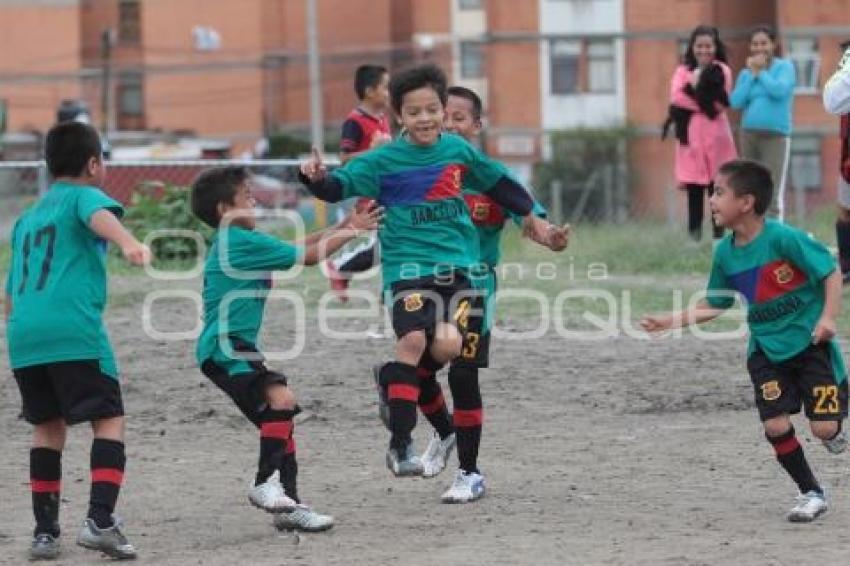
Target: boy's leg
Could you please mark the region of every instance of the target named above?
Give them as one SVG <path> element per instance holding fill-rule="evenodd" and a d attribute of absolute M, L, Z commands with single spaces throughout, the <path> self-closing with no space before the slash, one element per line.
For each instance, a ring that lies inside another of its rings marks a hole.
<path fill-rule="evenodd" d="M 686 184 L 688 207 L 688 232 L 691 238 L 696 241 L 700 240 L 702 236 L 702 228 L 705 204 L 705 186 L 696 184 Z"/>
<path fill-rule="evenodd" d="M 87 517 L 93 520 L 96 526 L 101 529 L 108 528 L 113 524 L 112 516 L 119 496 L 126 464 L 125 448 L 123 440 L 124 432 L 124 417 L 118 416 L 99 420 L 92 422 L 94 437 L 91 448 L 90 458 L 91 486 L 89 508 Z"/>
<path fill-rule="evenodd" d="M 417 375 L 419 379 L 420 391 L 418 402 L 419 407 L 423 414 L 438 434 L 440 439 L 445 439 L 454 432 L 449 411 L 448 411 L 442 389 L 439 382 L 436 378 L 436 372 L 444 365 L 435 361 L 427 349 L 421 359 L 417 368 Z"/>
<path fill-rule="evenodd" d="M 34 426 L 30 454 L 30 482 L 32 506 L 36 524 L 30 554 L 32 559 L 49 559 L 58 557 L 60 529 L 58 519 L 61 488 L 61 456 L 66 436 L 66 427 L 62 414 L 62 410 L 46 364 L 13 370 L 22 400 L 22 414 L 27 421 Z"/>
<path fill-rule="evenodd" d="M 66 427 L 63 419 L 55 419 L 48 422 L 35 425 L 32 446 L 30 453 L 30 481 L 32 497 L 32 503 L 36 524 L 33 534 L 34 538 L 30 551 L 30 558 L 35 559 L 51 559 L 59 556 L 59 546 L 58 539 L 61 531 L 58 520 L 61 488 L 61 458 L 66 436 Z"/>

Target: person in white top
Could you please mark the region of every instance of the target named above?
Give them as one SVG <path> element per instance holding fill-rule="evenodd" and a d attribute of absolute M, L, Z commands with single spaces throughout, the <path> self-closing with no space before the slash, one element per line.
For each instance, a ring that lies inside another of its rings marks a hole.
<path fill-rule="evenodd" d="M 838 184 L 838 216 L 836 222 L 836 231 L 838 247 L 839 263 L 843 276 L 844 284 L 850 283 L 850 40 L 841 44 L 844 53 L 836 71 L 827 82 L 823 91 L 823 101 L 826 111 L 841 116 L 840 128 L 841 150 L 841 157 L 839 165 L 840 174 Z"/>

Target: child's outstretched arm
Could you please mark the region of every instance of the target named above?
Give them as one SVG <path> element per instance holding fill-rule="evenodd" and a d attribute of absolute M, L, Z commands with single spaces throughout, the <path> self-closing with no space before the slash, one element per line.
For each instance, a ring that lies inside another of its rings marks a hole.
<path fill-rule="evenodd" d="M 354 210 L 347 222 L 343 222 L 333 227 L 309 236 L 303 241 L 304 249 L 303 264 L 308 265 L 315 265 L 328 257 L 348 242 L 364 231 L 377 229 L 383 219 L 384 211 L 383 207 L 374 206 L 367 210 Z"/>
<path fill-rule="evenodd" d="M 641 327 L 646 331 L 652 333 L 703 323 L 714 319 L 723 313 L 724 309 L 712 307 L 705 301 L 700 301 L 697 305 L 685 310 L 648 315 L 644 316 L 640 323 Z"/>
<path fill-rule="evenodd" d="M 89 228 L 102 238 L 119 246 L 126 260 L 134 265 L 143 266 L 151 261 L 151 253 L 149 248 L 137 240 L 120 222 L 113 212 L 102 208 L 92 215 L 89 222 Z"/>
<path fill-rule="evenodd" d="M 840 312 L 841 305 L 842 283 L 842 277 L 840 272 L 837 268 L 828 276 L 823 280 L 825 297 L 824 302 L 824 307 L 820 318 L 816 325 L 812 335 L 812 343 L 817 344 L 828 341 L 834 337 L 836 333 L 836 320 Z"/>
<path fill-rule="evenodd" d="M 327 169 L 317 148 L 313 147 L 310 159 L 301 163 L 299 167 L 299 179 L 307 188 L 309 192 L 318 198 L 324 201 L 333 203 L 338 202 L 343 199 L 343 188 L 341 183 L 327 174 Z"/>

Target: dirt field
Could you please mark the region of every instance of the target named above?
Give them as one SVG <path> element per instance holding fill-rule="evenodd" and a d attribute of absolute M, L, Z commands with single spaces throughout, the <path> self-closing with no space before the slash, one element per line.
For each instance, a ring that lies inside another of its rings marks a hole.
<path fill-rule="evenodd" d="M 762 437 L 743 366 L 744 344 L 736 342 L 701 342 L 693 338 L 644 342 L 625 337 L 598 342 L 567 342 L 552 333 L 534 342 L 501 341 L 494 344 L 492 369 L 484 372 L 485 427 L 480 462 L 488 482 L 488 496 L 473 505 L 443 506 L 438 498 L 451 481 L 453 466 L 435 479 L 394 479 L 383 465 L 387 434 L 379 424 L 369 367 L 392 352 L 389 338 L 340 343 L 318 335 L 314 316 L 309 316 L 306 352 L 294 362 L 274 365 L 288 374 L 305 410 L 296 429 L 302 497 L 339 521 L 330 533 L 297 536 L 274 531 L 270 516 L 253 509 L 246 500 L 246 487 L 255 470 L 257 434 L 195 368 L 191 342 L 154 342 L 141 331 L 139 300 L 109 309 L 109 328 L 122 370 L 128 422 L 128 468 L 118 511 L 143 564 L 466 565 L 797 565 L 843 563 L 850 557 L 848 471 L 850 455 L 830 456 L 798 421 L 810 461 L 830 493 L 832 510 L 814 525 L 793 525 L 783 519 L 795 492 Z M 0 386 L 0 564 L 24 563 L 32 525 L 28 486 L 28 425 L 17 418 L 20 397 L 10 376 Z M 72 430 L 64 462 L 62 564 L 91 564 L 105 561 L 73 544 L 87 501 L 89 432 L 81 426 Z M 194 324 L 193 310 L 183 302 L 158 319 L 159 328 L 188 329 Z M 271 316 L 272 336 L 293 339 L 283 316 Z M 417 447 L 424 450 L 427 422 L 419 420 Z M 5 336 L 0 327 L 2 373 L 7 376 Z"/>

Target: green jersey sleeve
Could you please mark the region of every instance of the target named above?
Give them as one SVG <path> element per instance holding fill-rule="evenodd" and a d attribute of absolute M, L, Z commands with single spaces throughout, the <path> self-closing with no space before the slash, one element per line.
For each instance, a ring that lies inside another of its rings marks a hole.
<path fill-rule="evenodd" d="M 546 210 L 538 201 L 534 200 L 532 210 L 532 214 L 540 218 L 546 219 L 548 217 L 548 213 Z M 513 221 L 517 226 L 522 226 L 523 217 L 520 216 L 512 212 L 507 209 L 504 209 L 506 213 Z"/>
<path fill-rule="evenodd" d="M 235 269 L 242 271 L 262 271 L 285 270 L 295 265 L 303 256 L 303 248 L 277 239 L 264 233 L 239 229 L 230 231 L 228 235 L 231 239 L 227 246 L 230 265 Z"/>
<path fill-rule="evenodd" d="M 76 203 L 76 214 L 80 221 L 86 225 L 90 223 L 92 215 L 102 209 L 106 209 L 112 212 L 119 218 L 123 217 L 124 210 L 120 203 L 111 198 L 101 191 L 94 188 L 85 187 L 79 189 L 79 193 Z"/>
<path fill-rule="evenodd" d="M 378 148 L 357 156 L 349 161 L 343 166 L 333 171 L 330 175 L 341 184 L 343 189 L 343 198 L 357 197 L 378 198 L 380 191 L 380 185 L 378 175 L 379 165 L 382 153 L 382 148 Z"/>
<path fill-rule="evenodd" d="M 831 274 L 836 268 L 836 263 L 826 246 L 803 231 L 789 227 L 783 231 L 779 241 L 782 255 L 805 272 L 810 281 L 819 282 Z"/>
<path fill-rule="evenodd" d="M 708 305 L 714 308 L 725 309 L 731 308 L 734 303 L 734 290 L 730 285 L 726 276 L 723 270 L 717 253 L 715 253 L 709 278 L 706 290 L 706 301 Z"/>

